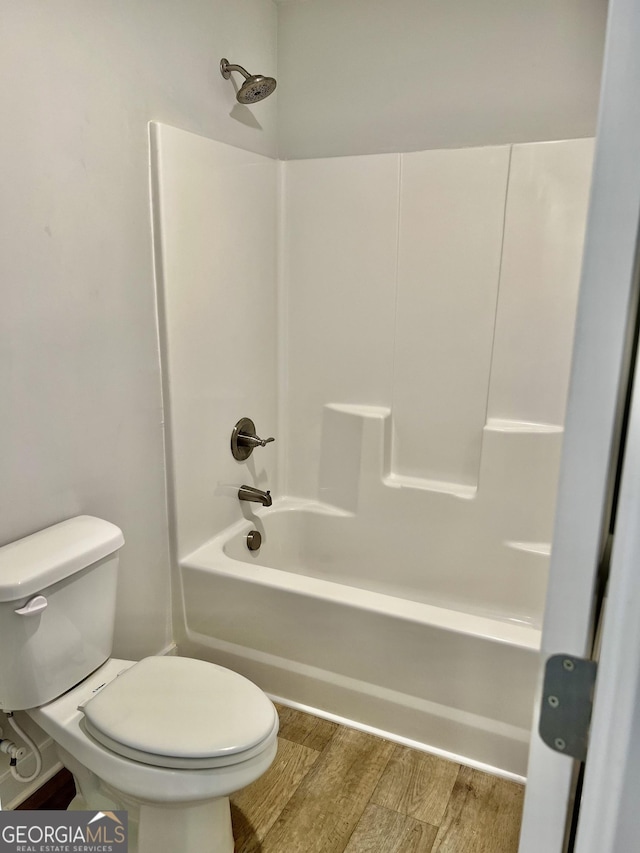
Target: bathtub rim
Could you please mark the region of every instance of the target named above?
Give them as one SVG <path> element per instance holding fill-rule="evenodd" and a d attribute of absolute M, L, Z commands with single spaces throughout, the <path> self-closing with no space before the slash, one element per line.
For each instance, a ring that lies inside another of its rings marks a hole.
<path fill-rule="evenodd" d="M 199 570 L 293 593 L 310 595 L 319 599 L 420 624 L 425 624 L 451 632 L 538 652 L 541 644 L 541 629 L 529 624 L 481 615 L 425 603 L 349 585 L 239 560 L 228 556 L 224 551 L 225 544 L 249 528 L 255 518 L 259 520 L 274 514 L 303 510 L 344 517 L 352 514 L 316 501 L 291 498 L 280 498 L 271 507 L 263 509 L 231 525 L 186 556 L 179 560 L 180 575 L 183 569 Z"/>

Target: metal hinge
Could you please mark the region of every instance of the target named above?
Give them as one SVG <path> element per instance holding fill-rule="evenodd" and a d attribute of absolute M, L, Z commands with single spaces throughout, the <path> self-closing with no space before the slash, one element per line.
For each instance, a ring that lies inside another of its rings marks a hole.
<path fill-rule="evenodd" d="M 550 657 L 546 662 L 542 702 L 539 724 L 539 732 L 542 739 L 551 749 L 581 761 L 586 759 L 594 689 L 598 663 L 594 661 L 563 654 Z"/>

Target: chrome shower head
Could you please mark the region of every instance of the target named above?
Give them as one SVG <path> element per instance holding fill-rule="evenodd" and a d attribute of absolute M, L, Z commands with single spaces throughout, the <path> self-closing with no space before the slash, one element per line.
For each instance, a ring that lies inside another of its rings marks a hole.
<path fill-rule="evenodd" d="M 251 75 L 241 66 L 229 63 L 228 60 L 223 58 L 220 62 L 220 70 L 223 78 L 228 79 L 230 78 L 231 71 L 237 71 L 245 77 L 245 81 L 236 95 L 237 101 L 242 104 L 252 104 L 262 100 L 270 95 L 275 89 L 277 84 L 274 78 L 261 75 Z"/>

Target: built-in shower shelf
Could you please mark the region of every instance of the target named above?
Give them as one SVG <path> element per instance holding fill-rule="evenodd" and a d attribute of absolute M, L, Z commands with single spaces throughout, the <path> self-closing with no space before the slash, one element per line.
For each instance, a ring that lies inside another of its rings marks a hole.
<path fill-rule="evenodd" d="M 392 488 L 403 489 L 410 489 L 426 491 L 447 494 L 460 498 L 469 500 L 474 498 L 477 493 L 477 486 L 429 479 L 391 473 L 383 478 L 384 485 Z"/>
<path fill-rule="evenodd" d="M 540 433 L 555 434 L 563 432 L 563 427 L 559 425 L 539 423 L 504 419 L 488 418 L 485 429 L 499 432 L 520 433 Z"/>
<path fill-rule="evenodd" d="M 319 562 L 326 568 L 335 561 L 333 553 L 346 554 L 341 576 L 347 578 L 357 560 L 362 561 L 364 575 L 378 582 L 386 577 L 387 566 L 393 566 L 392 575 L 397 585 L 420 589 L 422 565 L 430 567 L 432 590 L 448 600 L 469 595 L 474 601 L 495 602 L 500 599 L 499 611 L 536 622 L 543 610 L 553 524 L 553 506 L 562 440 L 562 427 L 504 419 L 489 419 L 482 432 L 477 482 L 456 482 L 445 473 L 441 478 L 423 471 L 394 470 L 394 431 L 392 410 L 384 407 L 333 403 L 324 407 L 318 496 L 323 505 L 337 508 L 343 516 L 314 536 L 324 549 Z M 415 424 L 415 441 L 421 441 L 421 424 Z M 488 583 L 481 582 L 482 571 L 493 579 Z M 331 554 L 324 546 L 331 541 Z"/>
<path fill-rule="evenodd" d="M 391 409 L 387 407 L 362 404 L 328 403 L 324 407 L 333 411 L 364 418 L 388 418 L 391 414 Z"/>
<path fill-rule="evenodd" d="M 505 545 L 509 548 L 520 551 L 546 556 L 550 556 L 551 550 L 551 544 L 548 542 L 533 542 L 511 541 L 506 541 Z"/>
<path fill-rule="evenodd" d="M 509 419 L 489 418 L 483 429 L 481 453 L 476 482 L 462 482 L 395 470 L 394 434 L 392 410 L 387 407 L 361 404 L 329 403 L 324 406 L 319 498 L 324 502 L 356 513 L 363 488 L 369 494 L 380 486 L 402 493 L 443 495 L 470 503 L 477 498 L 481 489 L 502 492 L 515 477 L 521 487 L 518 491 L 531 496 L 540 489 L 524 485 L 538 473 L 549 470 L 547 478 L 551 484 L 550 499 L 553 494 L 553 470 L 563 430 L 562 426 Z M 536 456 L 540 458 L 531 471 L 522 467 L 522 461 Z M 526 545 L 515 549 L 541 554 L 546 553 L 542 548 Z M 417 425 L 415 439 L 419 441 L 420 429 Z"/>

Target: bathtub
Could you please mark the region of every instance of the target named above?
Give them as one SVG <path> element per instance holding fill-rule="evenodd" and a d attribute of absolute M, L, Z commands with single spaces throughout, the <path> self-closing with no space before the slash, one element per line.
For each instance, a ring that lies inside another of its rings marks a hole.
<path fill-rule="evenodd" d="M 180 586 L 184 636 L 179 638 L 180 652 L 226 665 L 252 679 L 276 700 L 514 779 L 524 780 L 539 662 L 540 630 L 533 624 L 461 607 L 404 583 L 403 555 L 396 552 L 397 573 L 386 568 L 384 584 L 376 567 L 375 544 L 361 542 L 353 514 L 316 502 L 282 498 L 269 509 L 244 509 L 249 518 L 235 524 L 180 561 Z M 253 553 L 246 546 L 246 535 L 255 528 L 264 536 L 261 548 Z"/>

